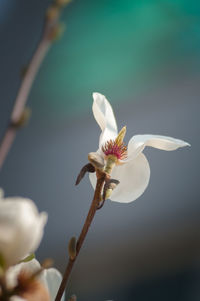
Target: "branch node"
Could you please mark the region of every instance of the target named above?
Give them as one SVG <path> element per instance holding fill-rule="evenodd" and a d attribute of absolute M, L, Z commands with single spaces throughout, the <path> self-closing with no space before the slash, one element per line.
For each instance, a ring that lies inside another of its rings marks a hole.
<path fill-rule="evenodd" d="M 68 250 L 70 259 L 73 260 L 76 258 L 76 245 L 77 245 L 76 241 L 76 237 L 72 237 L 69 241 L 68 246 Z"/>
<path fill-rule="evenodd" d="M 27 125 L 28 122 L 30 118 L 31 114 L 31 109 L 29 107 L 25 107 L 19 119 L 16 121 L 15 122 L 11 121 L 10 126 L 10 127 L 15 129 L 16 130 L 17 130 Z"/>
<path fill-rule="evenodd" d="M 110 197 L 112 193 L 112 192 L 120 182 L 118 180 L 114 179 L 107 179 L 106 178 L 105 183 L 103 191 L 103 201 L 104 201 Z"/>

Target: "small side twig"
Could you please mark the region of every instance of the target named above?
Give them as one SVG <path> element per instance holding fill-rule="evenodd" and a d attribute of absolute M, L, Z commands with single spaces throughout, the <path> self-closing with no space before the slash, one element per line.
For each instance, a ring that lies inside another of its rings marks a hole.
<path fill-rule="evenodd" d="M 6 129 L 0 144 L 0 170 L 4 162 L 15 138 L 18 128 L 19 130 L 18 124 L 23 115 L 24 109 L 34 80 L 43 60 L 56 36 L 56 34 L 59 35 L 60 24 L 58 22 L 62 6 L 66 5 L 70 1 L 55 0 L 47 12 L 45 20 L 44 25 L 42 36 L 34 53 L 27 68 L 17 94 L 12 111 L 8 127 Z"/>

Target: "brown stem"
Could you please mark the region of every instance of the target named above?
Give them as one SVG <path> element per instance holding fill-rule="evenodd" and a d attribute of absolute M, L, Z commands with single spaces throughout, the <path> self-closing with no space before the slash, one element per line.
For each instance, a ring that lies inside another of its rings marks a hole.
<path fill-rule="evenodd" d="M 97 171 L 97 182 L 95 190 L 93 199 L 86 219 L 76 245 L 76 255 L 74 259 L 73 260 L 69 258 L 68 263 L 66 267 L 62 281 L 56 296 L 55 301 L 60 301 L 61 299 L 67 284 L 70 275 L 74 264 L 84 241 L 88 232 L 89 228 L 97 210 L 99 201 L 101 197 L 101 193 L 103 188 L 104 180 L 105 182 L 106 174 L 103 172 Z"/>
<path fill-rule="evenodd" d="M 9 149 L 10 149 L 16 135 L 16 129 L 13 127 L 8 127 L 5 132 L 4 136 L 1 142 L 0 149 L 0 168 L 1 168 L 6 157 L 8 153 Z"/>
<path fill-rule="evenodd" d="M 0 168 L 1 168 L 11 147 L 14 140 L 17 132 L 18 126 L 13 126 L 18 124 L 23 113 L 27 100 L 29 94 L 35 78 L 38 71 L 43 60 L 49 49 L 52 42 L 51 34 L 58 24 L 57 24 L 59 13 L 58 16 L 53 19 L 46 18 L 43 33 L 41 39 L 31 60 L 26 71 L 20 86 L 14 104 L 10 119 L 10 122 L 7 128 L 1 141 L 0 148 Z"/>
<path fill-rule="evenodd" d="M 0 168 L 1 168 L 11 147 L 16 135 L 18 129 L 19 128 L 12 125 L 17 124 L 18 120 L 19 121 L 24 109 L 31 88 L 37 72 L 40 66 L 42 61 L 48 50 L 50 45 L 50 41 L 45 38 L 43 38 L 40 42 L 37 48 L 35 53 L 32 58 L 23 80 L 19 89 L 14 105 L 11 116 L 10 121 L 11 126 L 9 125 L 6 130 L 1 142 L 0 149 Z"/>

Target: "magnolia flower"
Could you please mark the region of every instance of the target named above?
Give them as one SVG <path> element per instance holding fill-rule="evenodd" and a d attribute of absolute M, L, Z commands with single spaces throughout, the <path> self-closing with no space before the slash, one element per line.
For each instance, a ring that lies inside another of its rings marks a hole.
<path fill-rule="evenodd" d="M 16 264 L 22 259 L 26 257 L 28 253 L 34 252 L 37 248 L 42 238 L 43 234 L 43 229 L 46 223 L 47 219 L 47 214 L 44 212 L 39 214 L 39 213 L 34 203 L 29 199 L 17 197 L 8 198 L 4 198 L 1 191 L 0 206 L 0 254 L 4 261 L 5 267 Z"/>
<path fill-rule="evenodd" d="M 169 137 L 157 135 L 136 135 L 131 138 L 127 146 L 124 144 L 123 140 L 126 130 L 126 126 L 118 133 L 116 121 L 112 108 L 110 104 L 103 94 L 93 93 L 93 113 L 96 120 L 102 131 L 99 140 L 99 148 L 95 154 L 105 165 L 105 170 L 109 172 L 112 178 L 119 180 L 119 184 L 113 191 L 110 197 L 111 200 L 117 202 L 128 203 L 138 198 L 144 192 L 148 185 L 150 176 L 150 169 L 149 164 L 145 156 L 142 152 L 146 146 L 149 146 L 163 150 L 170 151 L 189 145 L 187 142 Z M 96 179 L 95 174 L 90 173 L 89 178 L 94 188 L 96 184 Z"/>
<path fill-rule="evenodd" d="M 48 268 L 50 269 L 45 269 L 41 272 L 38 275 L 34 281 L 33 285 L 29 289 L 28 287 L 23 296 L 12 296 L 11 301 L 17 301 L 36 300 L 37 295 L 37 301 L 41 300 L 42 301 L 54 301 L 62 279 L 62 277 L 60 273 L 57 269 L 53 268 Z M 10 289 L 14 288 L 17 284 L 18 278 L 20 273 L 22 274 L 24 273 L 30 276 L 40 271 L 41 267 L 39 262 L 35 259 L 25 263 L 24 262 L 11 267 L 7 270 L 6 275 L 6 280 L 8 288 Z M 64 301 L 64 295 L 61 300 Z"/>

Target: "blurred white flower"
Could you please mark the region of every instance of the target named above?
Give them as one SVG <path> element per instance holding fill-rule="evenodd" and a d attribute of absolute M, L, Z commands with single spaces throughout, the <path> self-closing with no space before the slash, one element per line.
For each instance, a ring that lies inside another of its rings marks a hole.
<path fill-rule="evenodd" d="M 61 283 L 62 277 L 60 273 L 57 269 L 53 268 L 48 269 L 44 270 L 42 275 L 44 283 L 46 286 L 48 290 L 50 297 L 50 301 L 54 301 L 58 291 L 59 287 Z M 65 299 L 65 294 L 64 294 L 61 299 L 61 301 L 64 301 Z"/>
<path fill-rule="evenodd" d="M 4 261 L 6 267 L 18 263 L 22 259 L 28 254 L 35 251 L 39 245 L 43 235 L 43 229 L 46 223 L 47 219 L 47 215 L 45 212 L 39 213 L 36 206 L 30 199 L 20 198 L 21 197 L 4 198 L 1 192 L 0 205 L 0 254 Z"/>
<path fill-rule="evenodd" d="M 47 300 L 52 301 L 54 301 L 62 279 L 62 277 L 60 273 L 57 269 L 53 268 L 48 268 L 50 269 L 45 269 L 37 276 L 37 280 L 45 289 L 47 293 L 45 297 L 47 296 Z M 31 275 L 35 273 L 41 269 L 40 263 L 35 259 L 32 260 L 24 263 L 24 262 L 11 267 L 7 270 L 6 275 L 6 279 L 8 287 L 9 288 L 11 289 L 17 285 L 17 278 L 20 273 L 26 273 L 29 275 Z M 27 300 L 26 298 L 17 296 L 13 296 L 11 300 L 12 301 L 22 301 Z M 61 301 L 64 301 L 65 296 L 63 295 Z M 30 292 L 34 297 L 34 290 Z M 34 298 L 33 296 L 33 300 L 35 300 Z M 29 291 L 28 294 L 29 296 Z"/>
<path fill-rule="evenodd" d="M 14 296 L 10 297 L 9 301 L 28 301 L 23 298 L 17 296 Z"/>
<path fill-rule="evenodd" d="M 127 147 L 123 144 L 123 140 L 126 130 L 125 126 L 118 135 L 116 120 L 112 108 L 110 104 L 103 94 L 93 93 L 93 107 L 92 107 L 94 116 L 102 131 L 99 141 L 99 148 L 96 153 L 98 155 L 103 159 L 105 164 L 110 158 L 115 161 L 114 165 L 111 172 L 111 177 L 120 181 L 120 183 L 113 191 L 110 199 L 117 202 L 128 203 L 138 198 L 148 186 L 150 175 L 150 169 L 149 164 L 145 156 L 142 152 L 146 146 L 149 146 L 163 150 L 170 151 L 189 145 L 187 142 L 169 137 L 157 135 L 137 135 L 132 137 L 129 142 Z M 90 180 L 94 188 L 96 184 L 96 177 L 94 173 L 90 173 Z"/>

